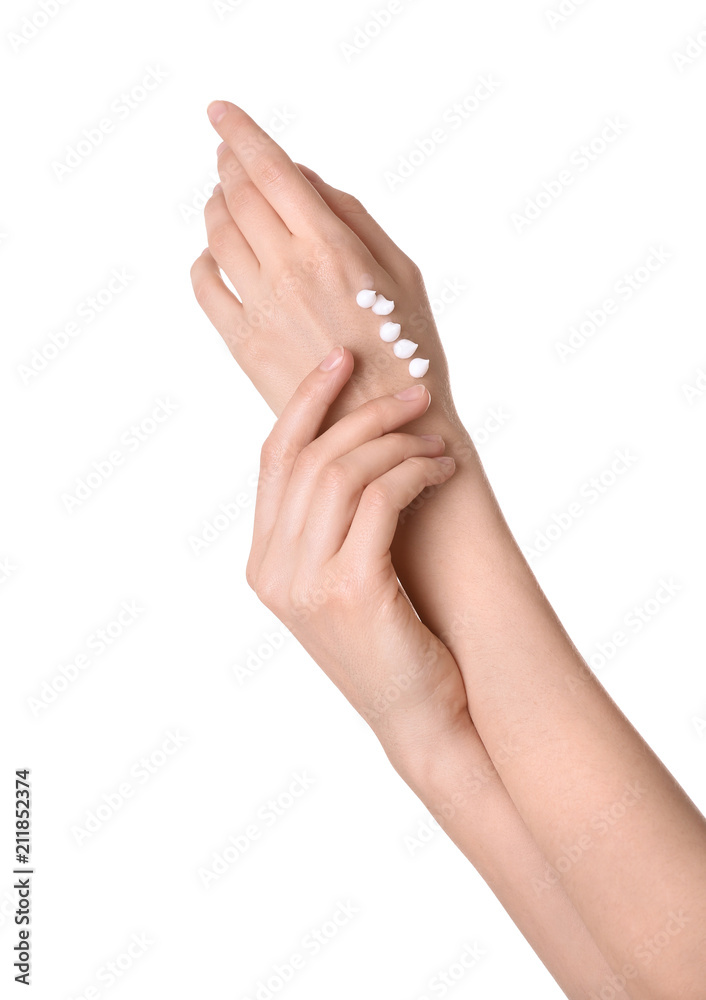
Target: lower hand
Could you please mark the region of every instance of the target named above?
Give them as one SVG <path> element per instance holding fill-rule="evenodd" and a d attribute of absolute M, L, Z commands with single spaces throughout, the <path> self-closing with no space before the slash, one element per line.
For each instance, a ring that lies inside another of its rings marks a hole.
<path fill-rule="evenodd" d="M 425 385 L 415 384 L 412 398 L 385 396 L 367 402 L 320 434 L 327 412 L 351 377 L 354 365 L 351 352 L 339 347 L 300 384 L 263 446 L 251 553 L 247 570 L 248 581 L 265 605 L 280 618 L 373 729 L 398 771 L 408 760 L 438 746 L 439 741 L 472 729 L 461 673 L 447 648 L 423 625 L 400 586 L 389 552 L 400 513 L 426 486 L 443 484 L 454 474 L 454 460 L 443 458 L 444 442 L 396 431 L 425 412 L 431 400 Z"/>

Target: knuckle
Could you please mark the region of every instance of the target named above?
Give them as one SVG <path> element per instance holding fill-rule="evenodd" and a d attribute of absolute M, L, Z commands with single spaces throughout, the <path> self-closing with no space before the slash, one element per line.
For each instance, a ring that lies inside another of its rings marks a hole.
<path fill-rule="evenodd" d="M 296 389 L 298 399 L 303 405 L 308 406 L 317 402 L 321 394 L 321 385 L 318 380 L 307 379 Z"/>
<path fill-rule="evenodd" d="M 276 187 L 281 185 L 285 176 L 285 171 L 282 164 L 276 159 L 266 154 L 254 164 L 254 169 L 260 182 L 267 187 Z"/>
<path fill-rule="evenodd" d="M 246 581 L 251 590 L 257 593 L 258 587 L 258 569 L 253 558 L 252 553 L 247 563 L 245 573 Z"/>
<path fill-rule="evenodd" d="M 334 276 L 341 280 L 345 272 L 340 247 L 333 237 L 311 243 L 306 256 L 302 262 L 302 271 L 307 278 L 316 279 L 329 279 Z"/>
<path fill-rule="evenodd" d="M 367 422 L 370 427 L 380 435 L 384 432 L 387 409 L 387 402 L 385 398 L 379 398 L 368 401 L 365 405 L 364 414 Z"/>
<path fill-rule="evenodd" d="M 297 574 L 289 581 L 288 590 L 288 603 L 291 608 L 298 609 L 309 607 L 312 603 L 312 598 L 315 590 L 310 579 Z"/>
<path fill-rule="evenodd" d="M 388 509 L 391 505 L 391 500 L 387 489 L 379 483 L 374 483 L 367 486 L 363 492 L 361 499 L 367 510 L 374 513 Z"/>
<path fill-rule="evenodd" d="M 261 473 L 267 474 L 271 474 L 279 470 L 287 456 L 288 450 L 286 443 L 277 435 L 273 433 L 268 436 L 263 443 L 260 454 L 260 465 Z"/>
<path fill-rule="evenodd" d="M 193 291 L 197 301 L 202 308 L 205 308 L 209 301 L 212 287 L 212 283 L 210 277 L 203 274 L 202 270 L 196 266 L 198 262 L 192 265 L 190 274 Z"/>
<path fill-rule="evenodd" d="M 342 210 L 348 214 L 361 215 L 367 214 L 367 210 L 362 203 L 356 196 L 344 191 L 339 191 L 339 204 Z"/>
<path fill-rule="evenodd" d="M 247 208 L 251 201 L 254 190 L 254 186 L 250 182 L 246 183 L 230 186 L 227 195 L 227 202 L 229 211 L 236 217 L 241 212 Z"/>
<path fill-rule="evenodd" d="M 410 472 L 414 474 L 414 479 L 416 483 L 422 480 L 426 483 L 432 473 L 430 463 L 434 461 L 418 456 L 411 456 L 404 461 Z M 410 492 L 415 490 L 414 495 L 420 490 L 413 483 L 410 487 Z"/>
<path fill-rule="evenodd" d="M 305 279 L 303 274 L 299 273 L 295 267 L 285 265 L 284 270 L 278 275 L 274 288 L 274 298 L 278 301 L 295 297 L 301 295 L 303 287 L 305 286 Z"/>
<path fill-rule="evenodd" d="M 424 284 L 422 272 L 418 265 L 410 258 L 406 255 L 403 255 L 402 267 L 407 280 L 415 286 L 423 286 Z"/>
<path fill-rule="evenodd" d="M 228 251 L 231 243 L 232 231 L 232 225 L 228 222 L 218 222 L 209 228 L 208 233 L 208 242 L 209 248 L 215 257 L 224 255 L 224 252 Z"/>
<path fill-rule="evenodd" d="M 270 570 L 261 567 L 258 569 L 254 569 L 252 575 L 252 583 L 248 580 L 252 588 L 261 602 L 269 609 L 273 611 L 281 607 L 281 587 L 277 575 Z"/>
<path fill-rule="evenodd" d="M 316 450 L 310 445 L 302 450 L 296 460 L 295 464 L 295 468 L 298 475 L 307 480 L 318 474 L 320 466 L 320 461 Z"/>
<path fill-rule="evenodd" d="M 322 471 L 320 475 L 320 485 L 325 492 L 339 492 L 347 483 L 349 474 L 346 465 L 340 461 L 333 461 L 326 466 Z"/>

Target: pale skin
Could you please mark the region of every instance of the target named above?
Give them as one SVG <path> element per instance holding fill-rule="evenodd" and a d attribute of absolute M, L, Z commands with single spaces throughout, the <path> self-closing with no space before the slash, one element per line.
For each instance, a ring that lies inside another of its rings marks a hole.
<path fill-rule="evenodd" d="M 191 269 L 197 299 L 252 382 L 280 418 L 263 451 L 255 535 L 247 577 L 376 732 L 391 762 L 489 884 L 564 991 L 573 1000 L 610 987 L 635 1000 L 702 997 L 706 968 L 706 821 L 588 669 L 545 598 L 502 517 L 473 446 L 455 411 L 445 359 L 418 270 L 356 201 L 293 162 L 244 112 L 231 104 L 218 102 L 208 110 L 222 140 L 217 163 L 222 184 L 205 207 L 209 247 Z M 396 400 L 393 394 L 416 383 L 377 335 L 377 320 L 354 303 L 360 287 L 373 287 L 396 301 L 394 319 L 432 362 L 418 402 Z M 313 499 L 297 530 L 329 539 L 329 550 L 296 561 L 278 525 L 295 494 Z M 325 575 L 331 559 L 345 550 L 356 554 L 346 565 L 346 602 L 341 601 L 340 574 Z M 346 345 L 339 366 L 326 372 L 317 368 L 338 341 Z M 336 642 L 325 640 L 318 607 L 335 623 Z M 454 473 L 441 478 L 437 459 L 443 453 L 455 459 Z M 356 544 L 348 545 L 360 510 L 366 515 Z M 237 299 L 222 281 L 222 271 L 239 291 Z M 424 502 L 408 505 L 417 486 Z M 324 593 L 324 605 L 302 597 Z M 370 591 L 379 595 L 378 605 L 366 603 Z"/>

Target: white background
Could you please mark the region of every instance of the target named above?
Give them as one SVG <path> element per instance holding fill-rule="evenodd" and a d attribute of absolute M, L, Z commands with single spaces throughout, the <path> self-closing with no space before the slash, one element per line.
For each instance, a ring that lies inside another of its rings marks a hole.
<path fill-rule="evenodd" d="M 277 996 L 296 997 L 441 997 L 430 981 L 476 943 L 486 954 L 454 987 L 451 996 L 553 998 L 561 993 L 470 864 L 442 833 L 414 853 L 405 841 L 427 815 L 345 700 L 257 600 L 245 583 L 258 453 L 273 418 L 194 302 L 187 271 L 206 241 L 197 198 L 211 186 L 218 138 L 205 117 L 209 100 L 226 97 L 244 106 L 300 160 L 360 198 L 423 269 L 432 299 L 451 281 L 466 287 L 438 316 L 460 411 L 471 429 L 512 528 L 525 549 L 576 501 L 582 512 L 532 565 L 572 635 L 611 693 L 701 808 L 705 808 L 706 690 L 703 679 L 704 445 L 706 146 L 703 141 L 706 33 L 688 65 L 674 58 L 706 24 L 704 0 L 586 1 L 553 26 L 544 3 L 407 0 L 366 46 L 348 50 L 383 4 L 242 0 L 221 14 L 208 2 L 69 0 L 44 18 L 38 5 L 12 0 L 2 10 L 2 241 L 2 498 L 0 611 L 3 633 L 0 982 L 23 995 L 13 976 L 11 793 L 14 768 L 32 767 L 34 801 L 34 997 L 247 997 L 347 901 L 358 910 Z M 652 246 L 669 257 L 566 362 L 555 347 L 650 256 Z M 607 118 L 621 122 L 622 134 L 583 171 L 574 156 L 573 183 L 520 232 L 512 219 L 571 163 L 574 150 L 598 137 Z M 254 822 L 262 835 L 207 889 L 199 872 Z M 394 188 L 386 176 L 439 126 L 447 140 Z M 117 448 L 125 461 L 70 512 L 65 497 Z M 444 113 L 473 92 L 483 74 L 498 82 L 496 92 L 457 128 Z M 297 771 L 314 782 L 271 826 L 259 809 L 285 791 Z M 106 116 L 114 129 L 60 180 L 56 166 Z M 190 543 L 240 493 L 241 511 L 198 556 Z M 663 578 L 679 591 L 638 629 L 625 619 L 657 593 Z M 148 417 L 161 399 L 174 411 L 134 448 L 121 436 Z M 127 115 L 116 108 L 152 67 L 167 77 Z M 106 287 L 114 268 L 130 278 L 100 313 L 86 320 L 87 300 Z M 116 618 L 124 601 L 141 609 L 102 653 L 95 634 Z M 134 794 L 87 835 L 86 819 L 127 781 Z M 142 933 L 150 943 L 112 986 L 105 970 Z M 611 484 L 610 465 L 620 448 L 636 458 Z M 79 331 L 60 351 L 50 341 L 73 320 Z M 610 484 L 594 503 L 584 486 L 593 475 Z M 183 742 L 170 756 L 159 750 L 171 731 Z M 629 636 L 612 658 L 608 640 L 619 629 Z M 233 668 L 263 664 L 241 683 Z"/>

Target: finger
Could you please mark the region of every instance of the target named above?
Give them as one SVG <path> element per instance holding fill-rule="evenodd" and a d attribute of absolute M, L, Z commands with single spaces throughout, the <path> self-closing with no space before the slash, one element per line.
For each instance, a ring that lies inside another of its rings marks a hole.
<path fill-rule="evenodd" d="M 296 235 L 322 235 L 322 230 L 330 231 L 341 224 L 282 148 L 241 109 L 229 102 L 216 101 L 209 105 L 208 112 L 211 121 L 219 135 L 226 142 L 257 188 L 278 214 L 289 231 Z"/>
<path fill-rule="evenodd" d="M 219 148 L 217 166 L 227 206 L 233 219 L 252 249 L 259 261 L 272 254 L 274 248 L 290 240 L 291 234 L 280 217 L 253 183 L 241 164 L 227 145 L 223 142 Z"/>
<path fill-rule="evenodd" d="M 304 379 L 284 408 L 262 448 L 257 490 L 253 550 L 258 549 L 266 544 L 272 533 L 281 510 L 295 462 L 303 449 L 315 438 L 330 407 L 352 374 L 353 368 L 353 356 L 348 350 L 338 347 L 333 349 L 317 368 Z"/>
<path fill-rule="evenodd" d="M 362 494 L 347 537 L 341 549 L 341 555 L 358 559 L 363 555 L 365 559 L 378 560 L 388 555 L 396 532 L 400 512 L 426 488 L 443 484 L 452 476 L 455 470 L 455 464 L 452 458 L 443 456 L 438 458 L 414 457 L 408 459 L 367 486 Z"/>
<path fill-rule="evenodd" d="M 283 522 L 290 521 L 299 525 L 304 523 L 302 512 L 307 510 L 315 493 L 318 478 L 325 467 L 365 443 L 380 437 L 422 415 L 430 404 L 430 394 L 424 385 L 415 385 L 394 396 L 385 396 L 369 401 L 343 417 L 327 430 L 301 450 L 293 465 L 286 495 L 282 498 L 281 515 Z M 295 532 L 290 537 L 298 537 Z"/>
<path fill-rule="evenodd" d="M 444 440 L 438 435 L 425 437 L 393 432 L 364 444 L 324 467 L 318 479 L 314 493 L 308 505 L 308 514 L 303 535 L 303 548 L 320 562 L 332 558 L 340 549 L 348 533 L 362 494 L 367 486 L 411 457 L 436 457 L 444 451 Z"/>
<path fill-rule="evenodd" d="M 245 290 L 259 276 L 259 263 L 251 247 L 233 219 L 226 203 L 222 187 L 219 183 L 215 188 L 205 207 L 204 214 L 209 248 L 213 257 L 239 292 L 241 287 Z"/>
<path fill-rule="evenodd" d="M 241 303 L 225 284 L 222 278 L 220 270 L 209 249 L 207 247 L 193 264 L 190 272 L 192 284 L 197 301 L 213 325 L 224 338 L 233 334 L 243 320 L 243 307 Z"/>
<path fill-rule="evenodd" d="M 400 283 L 404 282 L 410 269 L 414 267 L 412 261 L 394 242 L 380 225 L 367 211 L 360 201 L 352 195 L 330 185 L 311 169 L 298 163 L 297 166 L 330 208 L 357 236 L 387 273 Z"/>

